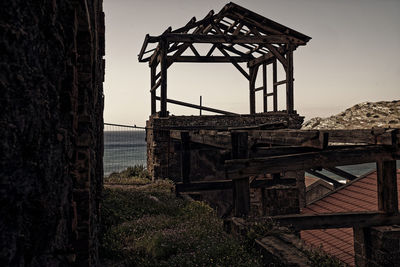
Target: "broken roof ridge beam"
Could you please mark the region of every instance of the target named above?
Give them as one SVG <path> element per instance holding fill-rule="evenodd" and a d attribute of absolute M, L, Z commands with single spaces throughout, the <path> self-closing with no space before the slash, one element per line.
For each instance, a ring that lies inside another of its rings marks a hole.
<path fill-rule="evenodd" d="M 348 180 L 353 180 L 358 178 L 358 177 L 354 175 L 336 167 L 328 167 L 324 169 L 339 176 Z"/>
<path fill-rule="evenodd" d="M 178 105 L 184 106 L 192 108 L 199 109 L 211 112 L 227 115 L 239 115 L 236 113 L 230 112 L 213 108 L 208 107 L 204 106 L 197 105 L 185 102 L 172 99 L 166 99 L 166 102 L 173 104 Z M 161 98 L 157 96 L 156 95 L 156 100 L 161 100 Z"/>

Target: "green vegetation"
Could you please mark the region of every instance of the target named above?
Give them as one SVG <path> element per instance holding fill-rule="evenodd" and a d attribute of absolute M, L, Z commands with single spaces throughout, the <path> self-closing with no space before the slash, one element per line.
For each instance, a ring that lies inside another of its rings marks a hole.
<path fill-rule="evenodd" d="M 145 178 L 136 178 L 124 177 L 124 183 L 130 186 L 122 187 L 105 186 L 104 197 L 102 205 L 102 231 L 100 253 L 104 266 L 263 266 L 260 255 L 248 251 L 245 246 L 233 237 L 224 232 L 222 222 L 208 205 L 201 202 L 192 202 L 176 198 L 173 189 L 173 184 L 168 181 L 161 181 L 153 182 Z M 113 182 L 118 178 L 114 175 Z"/>
<path fill-rule="evenodd" d="M 241 241 L 223 231 L 223 221 L 217 217 L 215 211 L 205 204 L 197 201 L 189 201 L 175 197 L 173 183 L 167 180 L 151 181 L 146 170 L 143 166 L 135 166 L 121 172 L 112 174 L 105 179 L 105 186 L 101 212 L 102 218 L 100 244 L 100 254 L 102 265 L 109 266 L 265 266 L 262 255 L 255 248 L 255 239 L 268 235 L 278 235 L 288 231 L 280 227 L 271 220 L 254 221 L 253 225 Z M 326 255 L 321 250 L 305 251 L 310 261 L 310 266 L 338 267 L 343 265 L 337 260 Z M 266 266 L 280 266 L 280 264 L 271 262 Z"/>

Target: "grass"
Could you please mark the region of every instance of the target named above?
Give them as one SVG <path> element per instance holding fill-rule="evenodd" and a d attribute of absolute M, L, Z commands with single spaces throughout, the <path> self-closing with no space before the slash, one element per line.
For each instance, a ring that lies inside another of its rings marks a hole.
<path fill-rule="evenodd" d="M 100 255 L 102 266 L 246 266 L 280 266 L 274 262 L 266 265 L 261 255 L 255 248 L 253 239 L 268 235 L 279 235 L 283 230 L 272 221 L 255 222 L 244 239 L 239 240 L 223 231 L 223 221 L 217 217 L 215 211 L 203 202 L 183 200 L 175 196 L 173 182 L 166 180 L 151 181 L 146 170 L 143 166 L 134 166 L 120 173 L 113 173 L 105 179 L 105 186 L 101 212 L 101 218 Z M 305 251 L 310 261 L 310 266 L 318 266 L 335 267 L 344 266 L 339 261 L 326 255 L 321 250 Z"/>
<path fill-rule="evenodd" d="M 122 177 L 129 187 L 123 189 L 106 186 L 102 206 L 102 230 L 100 252 L 103 265 L 108 266 L 263 266 L 260 255 L 256 255 L 247 249 L 244 244 L 224 232 L 222 222 L 208 205 L 196 201 L 192 202 L 181 199 L 175 197 L 173 183 L 165 180 L 153 182 L 145 178 Z M 114 183 L 120 179 L 115 175 L 107 181 Z"/>

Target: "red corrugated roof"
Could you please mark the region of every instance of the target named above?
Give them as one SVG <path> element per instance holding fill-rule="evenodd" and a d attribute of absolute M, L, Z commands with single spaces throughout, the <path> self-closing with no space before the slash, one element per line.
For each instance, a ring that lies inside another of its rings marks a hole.
<path fill-rule="evenodd" d="M 377 190 L 377 175 L 375 171 L 360 178 L 312 203 L 301 211 L 302 214 L 312 214 L 338 212 L 365 211 L 374 211 L 378 210 Z M 345 263 L 351 266 L 355 266 L 354 257 L 354 249 L 353 228 L 339 228 L 337 229 L 305 230 L 301 232 L 301 238 L 310 245 L 316 247 L 320 247 L 329 254 L 334 256 Z M 397 172 L 397 183 L 400 185 L 400 169 Z M 399 204 L 400 206 L 400 186 L 399 187 Z"/>

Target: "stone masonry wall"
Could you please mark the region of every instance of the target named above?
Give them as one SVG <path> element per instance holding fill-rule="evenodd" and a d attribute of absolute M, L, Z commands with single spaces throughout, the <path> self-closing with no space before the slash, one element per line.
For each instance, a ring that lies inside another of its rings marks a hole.
<path fill-rule="evenodd" d="M 365 229 L 354 229 L 354 240 L 355 260 L 356 266 L 364 267 L 369 266 L 373 267 L 386 266 L 397 266 L 400 261 L 400 226 L 381 226 L 377 227 L 373 227 Z"/>
<path fill-rule="evenodd" d="M 97 265 L 97 228 L 99 217 L 99 203 L 102 185 L 103 122 L 102 115 L 103 110 L 104 40 L 104 17 L 101 0 L 88 1 L 84 0 L 17 0 L 1 2 L 0 7 L 0 152 L 0 266 L 82 266 Z"/>

